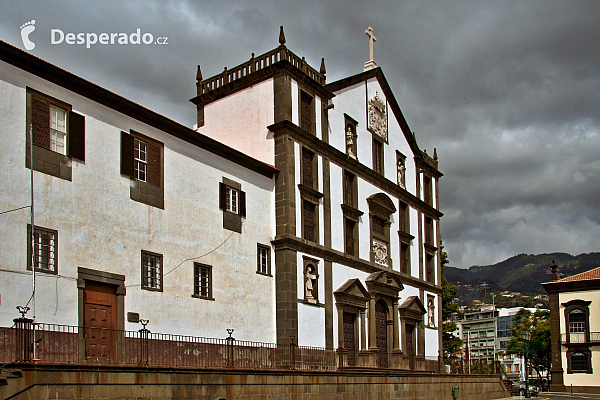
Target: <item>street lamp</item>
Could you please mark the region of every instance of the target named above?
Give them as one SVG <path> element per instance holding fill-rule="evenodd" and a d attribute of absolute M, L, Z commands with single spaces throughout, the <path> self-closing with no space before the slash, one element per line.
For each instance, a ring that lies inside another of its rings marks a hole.
<path fill-rule="evenodd" d="M 529 399 L 531 396 L 529 389 L 529 385 L 528 362 L 529 345 L 530 337 L 530 333 L 528 330 L 524 330 L 523 332 L 522 330 L 522 335 L 524 342 L 524 348 L 525 352 L 524 356 L 525 366 L 525 398 Z"/>

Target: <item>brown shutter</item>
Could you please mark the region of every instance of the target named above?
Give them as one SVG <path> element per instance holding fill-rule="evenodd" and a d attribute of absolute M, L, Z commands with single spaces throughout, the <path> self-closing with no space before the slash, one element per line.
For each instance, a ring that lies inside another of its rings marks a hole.
<path fill-rule="evenodd" d="M 131 177 L 134 177 L 134 137 L 123 131 L 121 133 L 121 174 Z"/>
<path fill-rule="evenodd" d="M 241 217 L 246 217 L 246 193 L 242 191 L 240 191 L 239 208 L 239 213 Z"/>
<path fill-rule="evenodd" d="M 225 210 L 226 206 L 226 186 L 224 183 L 220 182 L 219 185 L 219 208 L 223 210 Z"/>
<path fill-rule="evenodd" d="M 36 97 L 32 96 L 32 119 L 31 119 L 33 127 L 33 144 L 50 150 L 50 116 L 49 103 Z"/>
<path fill-rule="evenodd" d="M 147 171 L 148 173 L 147 178 L 147 182 L 152 185 L 157 187 L 161 187 L 161 146 L 154 143 L 147 142 L 148 149 L 147 160 Z"/>
<path fill-rule="evenodd" d="M 69 118 L 68 137 L 68 155 L 79 160 L 85 161 L 85 116 L 69 111 L 68 120 Z"/>

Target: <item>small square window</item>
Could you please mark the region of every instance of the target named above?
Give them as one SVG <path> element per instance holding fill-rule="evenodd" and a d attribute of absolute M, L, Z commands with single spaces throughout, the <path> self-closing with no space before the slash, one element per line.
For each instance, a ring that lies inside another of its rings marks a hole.
<path fill-rule="evenodd" d="M 34 231 L 33 246 L 34 263 L 36 271 L 57 274 L 58 272 L 58 232 L 55 230 L 51 230 L 36 226 Z M 32 258 L 31 253 L 32 244 L 31 243 L 31 225 L 28 225 L 27 236 L 29 245 L 27 246 L 28 252 L 28 261 L 27 263 L 28 269 L 31 269 Z"/>
<path fill-rule="evenodd" d="M 208 299 L 212 299 L 212 266 L 196 263 L 194 263 L 194 297 L 196 297 Z"/>
<path fill-rule="evenodd" d="M 257 251 L 257 273 L 267 275 L 271 275 L 270 266 L 270 247 L 258 244 Z"/>
<path fill-rule="evenodd" d="M 162 280 L 163 276 L 163 255 L 142 251 L 142 264 L 141 268 L 142 280 L 141 287 L 146 290 L 159 291 L 163 290 Z"/>

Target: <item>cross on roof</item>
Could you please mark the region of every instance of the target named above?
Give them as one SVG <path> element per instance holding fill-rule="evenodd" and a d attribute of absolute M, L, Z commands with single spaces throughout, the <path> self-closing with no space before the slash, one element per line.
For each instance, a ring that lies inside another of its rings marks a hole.
<path fill-rule="evenodd" d="M 374 44 L 377 40 L 373 33 L 374 32 L 372 27 L 370 26 L 365 30 L 365 34 L 369 37 L 369 52 L 370 56 L 369 61 L 374 61 Z"/>
<path fill-rule="evenodd" d="M 370 56 L 369 61 L 366 62 L 364 68 L 365 71 L 371 69 L 376 68 L 377 66 L 376 62 L 374 60 L 374 44 L 377 40 L 373 33 L 373 28 L 370 26 L 365 30 L 365 34 L 369 37 L 369 52 Z"/>

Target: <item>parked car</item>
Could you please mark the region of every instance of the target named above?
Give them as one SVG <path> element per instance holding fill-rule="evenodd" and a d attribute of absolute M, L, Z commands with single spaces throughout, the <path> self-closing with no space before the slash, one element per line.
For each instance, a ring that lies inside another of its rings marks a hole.
<path fill-rule="evenodd" d="M 524 396 L 526 391 L 526 386 L 525 382 L 514 382 L 516 381 L 505 380 L 505 383 L 512 395 L 519 395 Z M 537 396 L 539 389 L 537 386 L 530 384 L 529 389 L 530 394 Z"/>

